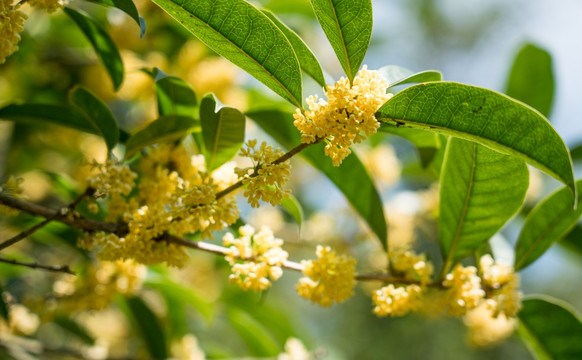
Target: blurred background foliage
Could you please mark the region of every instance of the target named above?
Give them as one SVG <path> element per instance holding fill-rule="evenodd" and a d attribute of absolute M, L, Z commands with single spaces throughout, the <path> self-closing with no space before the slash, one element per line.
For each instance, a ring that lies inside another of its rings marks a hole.
<path fill-rule="evenodd" d="M 3 252 L 11 258 L 49 264 L 67 264 L 79 275 L 53 274 L 0 263 L 0 286 L 11 313 L 1 324 L 0 359 L 47 359 L 90 358 L 135 359 L 172 357 L 182 359 L 222 358 L 260 357 L 277 358 L 290 337 L 300 339 L 312 358 L 341 359 L 447 359 L 532 358 L 516 336 L 488 347 L 478 347 L 461 320 L 410 315 L 400 318 L 376 318 L 371 312 L 371 284 L 360 284 L 355 296 L 346 303 L 323 309 L 298 297 L 293 287 L 300 274 L 288 273 L 265 294 L 247 293 L 228 283 L 228 265 L 222 258 L 192 251 L 190 261 L 183 269 L 122 263 L 95 264 L 88 253 L 75 247 L 78 232 L 56 222 L 35 233 L 31 238 Z M 469 83 L 507 92 L 519 99 L 520 89 L 536 87 L 544 95 L 537 109 L 547 114 L 572 150 L 578 175 L 580 169 L 582 134 L 571 85 L 582 80 L 579 64 L 582 51 L 570 41 L 580 24 L 574 24 L 566 13 L 581 13 L 580 5 L 571 1 L 548 10 L 542 2 L 397 0 L 375 2 L 375 25 L 370 50 L 365 61 L 372 69 L 389 63 L 419 70 L 429 68 L 443 71 L 445 79 Z M 120 11 L 83 1 L 73 0 L 69 6 L 86 11 L 109 32 L 120 50 L 125 67 L 125 80 L 117 92 L 87 40 L 62 10 L 52 15 L 30 10 L 18 52 L 0 67 L 0 105 L 15 101 L 58 104 L 67 102 L 68 90 L 81 83 L 109 104 L 122 130 L 133 133 L 155 119 L 156 104 L 153 79 L 147 72 L 156 67 L 189 83 L 199 98 L 212 91 L 222 103 L 245 111 L 274 100 L 264 98 L 267 91 L 227 61 L 212 53 L 150 2 L 140 0 L 135 2 L 148 27 L 142 39 L 136 22 Z M 308 259 L 316 244 L 329 244 L 348 251 L 358 259 L 359 271 L 368 272 L 385 267 L 381 248 L 332 184 L 306 163 L 294 159 L 290 188 L 304 207 L 305 221 L 300 227 L 286 211 L 266 204 L 254 210 L 241 200 L 242 218 L 254 225 L 268 224 L 285 243 L 292 260 Z M 52 125 L 0 122 L 0 179 L 12 175 L 23 178 L 24 194 L 29 200 L 57 208 L 73 200 L 83 189 L 87 163 L 93 159 L 104 162 L 107 152 L 104 142 L 95 136 Z M 415 148 L 403 139 L 380 133 L 356 149 L 374 177 L 385 203 L 391 243 L 421 241 L 418 246 L 438 258 L 436 218 L 438 209 L 437 170 L 421 166 Z M 566 300 L 582 311 L 582 289 L 575 286 L 581 274 L 580 227 L 567 239 L 571 252 L 556 246 L 521 275 L 524 293 L 545 293 Z M 342 71 L 316 22 L 308 0 L 266 0 L 254 2 L 276 13 L 307 41 L 333 79 Z M 530 205 L 557 186 L 556 182 L 531 169 Z M 1 218 L 0 231 L 4 239 L 39 221 L 31 216 Z M 518 215 L 491 244 L 501 255 L 517 237 L 516 227 L 524 218 Z M 544 78 L 516 72 L 533 61 L 553 61 L 554 76 Z M 508 84 L 513 61 L 525 52 L 512 74 L 525 83 L 513 90 Z M 247 138 L 269 139 L 251 122 L 247 123 Z M 312 80 L 306 80 L 305 94 L 322 92 Z M 287 347 L 301 352 L 301 344 L 291 341 Z"/>

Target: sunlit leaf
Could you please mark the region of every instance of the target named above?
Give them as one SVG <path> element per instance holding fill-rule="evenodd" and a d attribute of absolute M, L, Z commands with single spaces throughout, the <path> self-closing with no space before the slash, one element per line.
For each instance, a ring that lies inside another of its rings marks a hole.
<path fill-rule="evenodd" d="M 107 6 L 115 7 L 119 9 L 124 12 L 132 18 L 140 28 L 140 37 L 143 37 L 146 29 L 145 22 L 139 15 L 138 11 L 135 5 L 132 0 L 89 0 L 89 1 Z"/>
<path fill-rule="evenodd" d="M 200 120 L 204 145 L 204 154 L 208 171 L 212 171 L 233 158 L 239 150 L 244 142 L 245 128 L 245 116 L 237 109 L 230 107 L 220 107 L 214 95 L 210 94 L 202 99 L 200 107 Z"/>
<path fill-rule="evenodd" d="M 284 208 L 295 220 L 300 227 L 303 223 L 304 215 L 303 209 L 300 203 L 296 197 L 290 194 L 289 196 L 283 198 L 280 204 L 280 206 Z"/>
<path fill-rule="evenodd" d="M 76 87 L 69 94 L 71 103 L 78 109 L 93 126 L 105 140 L 107 147 L 110 151 L 115 147 L 119 139 L 119 130 L 115 119 L 112 113 L 106 105 L 88 90 L 82 87 Z"/>
<path fill-rule="evenodd" d="M 529 174 L 526 164 L 517 158 L 496 152 L 476 143 L 450 137 L 446 150 L 440 182 L 440 201 L 439 238 L 446 268 L 455 261 L 470 255 L 499 230 L 511 216 L 515 214 L 523 202 L 529 183 Z"/>
<path fill-rule="evenodd" d="M 387 231 L 382 203 L 379 195 L 370 176 L 356 154 L 352 153 L 343 161 L 341 167 L 334 167 L 330 159 L 324 155 L 323 143 L 306 148 L 299 154 L 325 175 L 336 185 L 356 211 L 367 222 L 371 229 L 378 237 L 383 246 L 386 247 Z M 278 110 L 257 110 L 245 114 L 256 122 L 259 126 L 279 143 L 288 149 L 292 148 L 300 144 L 300 133 L 293 125 L 293 118 L 291 114 Z"/>
<path fill-rule="evenodd" d="M 311 0 L 315 15 L 335 52 L 338 59 L 348 79 L 353 80 L 363 60 L 369 45 L 372 31 L 373 20 L 372 15 L 372 4 L 370 0 Z"/>
<path fill-rule="evenodd" d="M 566 235 L 564 237 L 559 243 L 562 246 L 570 251 L 574 252 L 582 256 L 582 224 L 577 223 L 571 231 Z"/>
<path fill-rule="evenodd" d="M 155 88 L 158 105 L 158 111 L 160 116 L 167 115 L 180 115 L 190 117 L 195 117 L 198 104 L 196 96 L 191 87 L 184 81 L 178 77 L 170 76 L 163 76 L 155 80 Z"/>
<path fill-rule="evenodd" d="M 147 146 L 157 143 L 166 142 L 179 139 L 191 133 L 201 131 L 200 122 L 190 117 L 174 115 L 163 116 L 151 123 L 145 128 L 137 132 L 130 137 L 126 144 L 126 152 L 125 156 L 127 160 L 136 153 Z"/>
<path fill-rule="evenodd" d="M 89 41 L 91 43 L 99 58 L 105 67 L 112 80 L 115 89 L 117 90 L 120 86 L 123 80 L 124 74 L 124 65 L 118 50 L 115 44 L 107 32 L 100 27 L 92 19 L 69 7 L 65 7 L 64 11 L 77 25 L 85 35 Z"/>
<path fill-rule="evenodd" d="M 536 109 L 545 116 L 549 116 L 552 105 L 555 87 L 551 56 L 547 51 L 532 44 L 525 44 L 520 50 L 515 59 L 509 76 L 506 88 L 506 94 L 531 106 Z"/>
<path fill-rule="evenodd" d="M 271 332 L 244 310 L 236 308 L 232 308 L 227 311 L 227 315 L 233 327 L 245 342 L 249 349 L 251 356 L 268 357 L 276 356 L 280 351 L 280 345 L 279 345 Z"/>
<path fill-rule="evenodd" d="M 249 73 L 285 99 L 297 107 L 301 107 L 302 101 L 302 81 L 299 63 L 292 46 L 278 27 L 264 14 L 246 1 L 240 0 L 199 0 L 195 1 L 175 0 L 155 0 L 153 1 L 210 48 L 222 56 Z"/>
<path fill-rule="evenodd" d="M 126 298 L 124 303 L 125 303 L 132 321 L 137 331 L 141 336 L 146 347 L 150 355 L 153 359 L 166 359 L 168 356 L 165 332 L 161 326 L 160 321 L 144 301 L 138 297 Z"/>
<path fill-rule="evenodd" d="M 382 121 L 396 125 L 427 130 L 476 142 L 500 152 L 518 157 L 563 182 L 575 191 L 572 163 L 567 149 L 563 141 L 547 120 L 537 111 L 521 103 L 493 91 L 468 85 L 446 82 L 432 82 L 412 86 L 398 93 L 378 110 L 376 117 Z"/>
<path fill-rule="evenodd" d="M 277 26 L 287 38 L 293 47 L 296 54 L 302 70 L 313 79 L 321 86 L 325 88 L 326 84 L 323 72 L 318 60 L 313 53 L 305 43 L 294 31 L 289 28 L 271 12 L 267 10 L 262 10 Z"/>
<path fill-rule="evenodd" d="M 565 236 L 576 224 L 582 214 L 582 206 L 580 205 L 582 201 L 582 180 L 578 180 L 576 183 L 578 191 L 578 208 L 574 209 L 575 200 L 571 192 L 566 186 L 549 195 L 530 212 L 527 217 L 523 226 L 516 244 L 515 267 L 518 270 L 525 267 L 533 262 L 544 253 L 552 244 Z"/>
<path fill-rule="evenodd" d="M 442 75 L 440 72 L 433 70 L 428 70 L 416 73 L 408 69 L 394 65 L 388 65 L 382 67 L 377 70 L 382 77 L 388 82 L 389 88 L 399 85 L 410 83 L 428 82 L 435 81 L 442 81 Z"/>
<path fill-rule="evenodd" d="M 573 360 L 582 358 L 582 342 L 577 340 L 582 338 L 582 327 L 581 318 L 570 305 L 556 299 L 545 296 L 529 298 L 523 301 L 523 307 L 518 315 L 519 319 L 518 332 L 532 354 L 537 360 Z"/>

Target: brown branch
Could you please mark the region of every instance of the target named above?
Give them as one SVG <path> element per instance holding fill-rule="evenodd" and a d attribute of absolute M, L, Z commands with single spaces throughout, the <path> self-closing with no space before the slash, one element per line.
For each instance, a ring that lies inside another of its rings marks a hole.
<path fill-rule="evenodd" d="M 62 272 L 67 273 L 72 275 L 76 275 L 69 267 L 68 265 L 57 266 L 47 265 L 43 265 L 35 263 L 30 263 L 22 262 L 15 260 L 3 258 L 0 257 L 0 263 L 4 263 L 36 269 L 44 270 L 54 272 Z"/>

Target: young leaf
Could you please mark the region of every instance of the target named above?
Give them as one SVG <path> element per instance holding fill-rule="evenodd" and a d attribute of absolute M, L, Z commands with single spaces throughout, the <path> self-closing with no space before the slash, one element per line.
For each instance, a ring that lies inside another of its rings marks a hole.
<path fill-rule="evenodd" d="M 552 104 L 554 92 L 554 77 L 552 67 L 552 59 L 550 54 L 546 51 L 532 44 L 525 44 L 520 50 L 515 59 L 509 76 L 506 88 L 506 94 L 531 106 L 547 117 L 549 116 Z"/>
<path fill-rule="evenodd" d="M 289 28 L 271 12 L 267 10 L 262 10 L 265 15 L 274 22 L 287 38 L 293 47 L 302 70 L 324 88 L 327 87 L 322 69 L 316 57 L 305 43 L 294 31 Z"/>
<path fill-rule="evenodd" d="M 150 354 L 153 359 L 166 359 L 168 356 L 165 333 L 159 321 L 153 312 L 141 298 L 135 297 L 125 299 L 125 303 L 131 316 L 132 322 L 136 327 L 144 342 Z"/>
<path fill-rule="evenodd" d="M 456 261 L 470 255 L 499 230 L 511 216 L 515 214 L 523 202 L 529 183 L 529 174 L 526 164 L 517 158 L 502 154 L 475 143 L 455 138 L 450 138 L 445 153 L 445 158 L 441 172 L 439 237 L 446 269 Z"/>
<path fill-rule="evenodd" d="M 346 75 L 350 81 L 353 80 L 363 60 L 369 45 L 372 31 L 373 18 L 372 15 L 372 5 L 370 0 L 311 0 L 316 17 L 334 50 L 339 61 Z"/>
<path fill-rule="evenodd" d="M 107 6 L 115 7 L 126 13 L 128 15 L 135 21 L 140 28 L 140 37 L 143 37 L 146 29 L 145 25 L 145 21 L 139 16 L 138 11 L 135 5 L 132 0 L 89 0 L 89 1 Z"/>
<path fill-rule="evenodd" d="M 382 67 L 377 70 L 382 77 L 388 82 L 389 88 L 399 85 L 410 83 L 429 82 L 442 80 L 442 75 L 440 72 L 433 70 L 428 70 L 416 73 L 408 69 L 394 65 L 388 65 Z"/>
<path fill-rule="evenodd" d="M 432 82 L 412 86 L 398 93 L 381 107 L 375 115 L 379 120 L 401 126 L 423 129 L 476 142 L 497 151 L 518 157 L 563 182 L 575 193 L 574 179 L 571 159 L 564 142 L 544 117 L 532 108 L 493 91 L 463 84 L 447 82 Z"/>
<path fill-rule="evenodd" d="M 110 151 L 115 147 L 119 140 L 119 130 L 115 119 L 112 113 L 106 105 L 88 90 L 82 87 L 75 87 L 70 93 L 69 95 L 71 103 L 78 109 L 93 126 L 105 140 L 108 150 Z"/>
<path fill-rule="evenodd" d="M 577 340 L 582 338 L 582 327 L 581 318 L 570 305 L 556 299 L 545 296 L 541 297 L 529 298 L 523 301 L 523 307 L 518 315 L 519 320 L 518 332 L 521 337 L 534 357 L 540 360 L 547 360 L 551 359 L 555 360 L 578 359 L 582 359 L 582 342 Z"/>
<path fill-rule="evenodd" d="M 170 76 L 165 76 L 155 80 L 155 88 L 158 104 L 158 111 L 160 116 L 169 115 L 180 115 L 190 117 L 194 117 L 197 109 L 197 99 L 195 94 L 191 87 L 184 81 L 178 77 Z"/>
<path fill-rule="evenodd" d="M 577 209 L 574 209 L 575 200 L 568 188 L 564 187 L 549 195 L 529 213 L 524 223 L 516 244 L 515 269 L 518 270 L 523 268 L 532 263 L 546 251 L 552 244 L 565 236 L 576 224 L 582 214 L 582 206 L 578 205 Z M 578 180 L 576 184 L 578 192 L 578 202 L 582 201 L 582 180 Z"/>
<path fill-rule="evenodd" d="M 209 94 L 202 99 L 200 107 L 200 119 L 204 144 L 204 154 L 206 161 L 207 170 L 211 171 L 217 168 L 234 157 L 241 147 L 244 141 L 245 127 L 245 116 L 237 109 L 230 107 L 218 107 L 216 98 L 213 94 Z"/>
<path fill-rule="evenodd" d="M 420 130 L 393 126 L 387 126 L 382 123 L 378 131 L 380 132 L 387 133 L 402 137 L 412 143 L 416 148 L 419 154 L 422 167 L 425 168 L 429 165 L 436 155 L 438 150 L 442 145 L 438 134 Z"/>
<path fill-rule="evenodd" d="M 92 45 L 102 63 L 104 65 L 112 80 L 115 90 L 119 89 L 124 77 L 124 66 L 118 50 L 115 44 L 106 31 L 102 29 L 90 18 L 68 7 L 64 7 L 64 11 L 77 25 L 85 35 Z"/>
<path fill-rule="evenodd" d="M 386 249 L 387 229 L 381 199 L 370 176 L 356 154 L 352 153 L 345 159 L 340 167 L 334 167 L 330 159 L 324 155 L 323 143 L 305 149 L 299 154 L 325 175 L 335 184 L 354 208 L 368 224 L 373 232 L 377 235 L 382 244 Z M 279 143 L 285 147 L 290 149 L 300 144 L 300 135 L 293 125 L 293 118 L 291 114 L 278 110 L 256 110 L 245 114 L 250 118 Z"/>
<path fill-rule="evenodd" d="M 153 1 L 210 48 L 217 53 L 249 73 L 275 92 L 297 107 L 302 108 L 302 81 L 299 63 L 292 46 L 278 27 L 264 14 L 246 1 L 238 0 L 199 0 L 195 1 L 175 0 L 155 0 Z"/>
<path fill-rule="evenodd" d="M 125 158 L 128 159 L 136 153 L 147 146 L 152 144 L 180 139 L 187 134 L 200 131 L 200 122 L 190 117 L 174 115 L 163 116 L 151 123 L 145 128 L 132 135 L 128 140 L 126 144 L 126 151 Z"/>
<path fill-rule="evenodd" d="M 295 220 L 300 227 L 303 223 L 304 215 L 303 209 L 300 203 L 296 197 L 291 194 L 288 196 L 283 198 L 280 204 L 280 206 L 284 208 Z"/>

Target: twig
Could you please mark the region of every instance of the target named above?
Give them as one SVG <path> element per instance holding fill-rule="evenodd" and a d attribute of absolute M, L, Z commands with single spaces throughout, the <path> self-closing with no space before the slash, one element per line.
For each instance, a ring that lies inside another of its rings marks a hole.
<path fill-rule="evenodd" d="M 30 263 L 22 262 L 15 260 L 3 258 L 0 257 L 0 262 L 9 264 L 14 265 L 22 266 L 34 269 L 38 269 L 43 270 L 54 272 L 62 272 L 67 273 L 72 275 L 76 275 L 69 267 L 68 265 L 55 266 L 49 265 L 43 265 L 35 263 Z"/>

